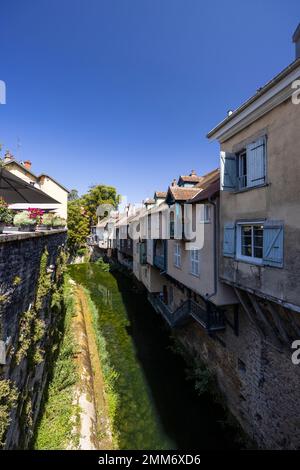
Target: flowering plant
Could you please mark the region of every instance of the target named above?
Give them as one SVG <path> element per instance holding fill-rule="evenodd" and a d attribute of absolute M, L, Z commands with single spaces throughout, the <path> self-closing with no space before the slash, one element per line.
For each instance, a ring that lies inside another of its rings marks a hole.
<path fill-rule="evenodd" d="M 13 216 L 11 211 L 8 207 L 8 205 L 2 197 L 0 197 L 0 223 L 4 224 L 8 224 L 12 223 Z"/>
<path fill-rule="evenodd" d="M 37 208 L 28 208 L 29 218 L 35 220 L 37 224 L 41 224 L 42 222 L 44 212 L 45 211 Z"/>

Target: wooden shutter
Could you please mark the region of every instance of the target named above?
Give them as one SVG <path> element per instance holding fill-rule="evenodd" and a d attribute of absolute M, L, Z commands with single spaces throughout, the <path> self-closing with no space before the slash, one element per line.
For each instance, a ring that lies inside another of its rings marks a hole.
<path fill-rule="evenodd" d="M 233 223 L 226 223 L 224 226 L 224 230 L 223 251 L 223 255 L 229 257 L 234 257 L 235 255 L 235 224 Z"/>
<path fill-rule="evenodd" d="M 183 231 L 182 222 L 182 208 L 180 204 L 181 203 L 175 203 L 175 219 L 174 234 L 174 238 L 177 239 L 181 240 L 182 238 L 182 229 Z"/>
<path fill-rule="evenodd" d="M 271 266 L 278 267 L 283 267 L 283 242 L 284 226 L 281 221 L 266 221 L 264 225 L 263 240 L 263 260 L 264 264 Z"/>
<path fill-rule="evenodd" d="M 263 184 L 265 183 L 266 171 L 266 139 L 267 138 L 263 137 L 248 145 L 247 148 L 247 187 L 251 187 Z"/>
<path fill-rule="evenodd" d="M 220 157 L 221 175 L 221 190 L 226 191 L 235 191 L 237 188 L 237 170 L 236 155 L 227 152 L 221 151 Z"/>

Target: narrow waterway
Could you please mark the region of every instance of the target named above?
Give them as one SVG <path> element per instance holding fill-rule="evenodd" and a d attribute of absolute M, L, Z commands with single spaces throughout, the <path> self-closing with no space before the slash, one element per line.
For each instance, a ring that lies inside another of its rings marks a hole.
<path fill-rule="evenodd" d="M 173 351 L 173 341 L 170 335 L 170 331 L 162 319 L 149 304 L 144 293 L 136 292 L 130 279 L 118 272 L 112 274 L 102 272 L 96 264 L 71 266 L 70 272 L 75 281 L 83 286 L 89 294 L 98 315 L 98 332 L 106 330 L 107 336 L 106 352 L 108 363 L 112 364 L 121 382 L 125 380 L 118 399 L 119 407 L 118 414 L 123 413 L 118 425 L 122 428 L 121 434 L 132 433 L 132 440 L 127 441 L 126 436 L 120 436 L 121 448 L 128 446 L 139 448 L 147 448 L 206 449 L 239 449 L 238 437 L 235 429 L 228 425 L 224 410 L 206 394 L 199 396 L 196 392 L 192 381 L 186 379 L 186 365 L 182 357 Z M 132 345 L 132 359 L 127 372 L 122 369 L 122 358 L 130 356 L 130 345 Z M 117 344 L 108 343 L 112 337 Z M 106 323 L 100 319 L 106 316 Z M 111 320 L 111 329 L 107 326 Z M 136 406 L 131 407 L 133 400 Z M 128 377 L 120 377 L 122 374 Z M 144 406 L 145 410 L 140 411 Z M 127 396 L 122 398 L 122 394 Z"/>

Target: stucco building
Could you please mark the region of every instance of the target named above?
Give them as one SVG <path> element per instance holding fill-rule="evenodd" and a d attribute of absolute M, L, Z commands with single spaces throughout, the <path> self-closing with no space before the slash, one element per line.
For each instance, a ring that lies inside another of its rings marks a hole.
<path fill-rule="evenodd" d="M 40 174 L 38 177 L 32 170 L 30 161 L 19 162 L 8 152 L 6 152 L 3 162 L 4 168 L 28 183 L 33 185 L 55 199 L 59 203 L 50 205 L 36 204 L 38 208 L 53 210 L 58 215 L 66 220 L 67 216 L 68 189 L 63 186 L 63 185 L 47 174 Z M 12 205 L 12 208 L 20 209 L 24 209 L 28 208 L 28 204 L 23 203 L 16 205 Z"/>

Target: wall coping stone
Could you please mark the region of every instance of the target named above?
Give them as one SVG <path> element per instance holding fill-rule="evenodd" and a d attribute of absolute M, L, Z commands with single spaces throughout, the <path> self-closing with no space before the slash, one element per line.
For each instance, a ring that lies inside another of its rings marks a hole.
<path fill-rule="evenodd" d="M 44 231 L 32 232 L 14 232 L 5 234 L 0 234 L 0 243 L 4 243 L 8 242 L 25 240 L 34 238 L 38 238 L 48 236 L 56 235 L 62 233 L 67 233 L 67 229 L 65 228 L 63 229 L 56 229 Z"/>

